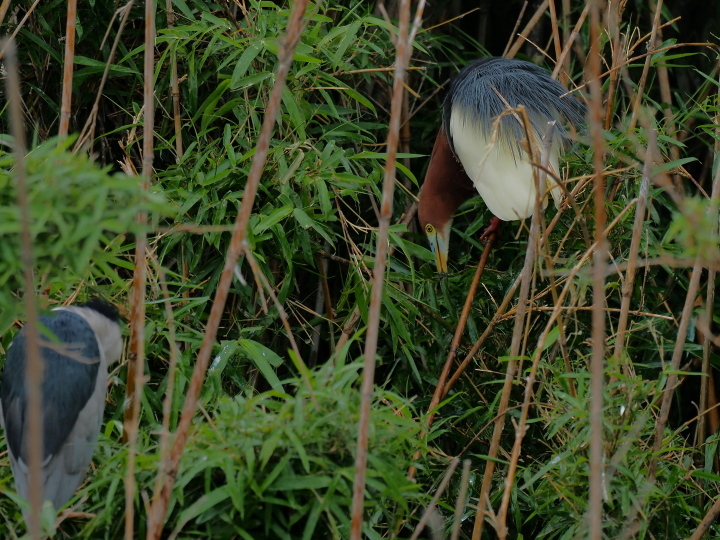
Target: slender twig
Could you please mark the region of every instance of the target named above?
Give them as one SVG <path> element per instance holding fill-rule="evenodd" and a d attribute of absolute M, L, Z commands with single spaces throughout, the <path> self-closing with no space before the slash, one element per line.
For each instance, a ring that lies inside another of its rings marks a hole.
<path fill-rule="evenodd" d="M 516 19 L 515 25 L 512 31 L 509 36 L 509 38 L 502 55 L 505 58 L 509 50 L 512 45 L 523 18 L 525 12 L 528 6 L 528 0 L 525 0 Z"/>
<path fill-rule="evenodd" d="M 624 2 L 615 2 L 608 7 L 608 22 L 607 20 L 608 32 L 612 38 L 611 46 L 612 48 L 612 61 L 611 67 L 614 68 L 619 65 L 624 42 L 621 38 L 621 26 L 622 14 L 625 4 Z M 608 88 L 608 94 L 606 102 L 605 119 L 605 129 L 609 130 L 611 126 L 614 106 L 614 100 L 619 70 L 613 68 L 609 77 Z"/>
<path fill-rule="evenodd" d="M 412 51 L 412 44 L 409 38 L 417 32 L 417 28 L 409 29 L 410 11 L 410 0 L 401 0 L 398 33 L 396 41 L 396 57 L 390 119 L 386 149 L 387 155 L 382 195 L 377 244 L 369 309 L 361 390 L 361 403 L 355 464 L 355 472 L 351 513 L 351 523 L 350 540 L 360 540 L 362 532 L 364 497 L 366 479 L 367 453 L 369 434 L 369 424 L 374 384 L 374 377 L 383 289 L 388 248 L 389 227 L 392 215 L 396 168 L 396 158 L 400 127 L 405 75 Z M 420 0 L 417 7 L 415 21 L 419 26 L 426 1 Z"/>
<path fill-rule="evenodd" d="M 411 540 L 417 540 L 425 526 L 430 515 L 437 505 L 437 503 L 444 492 L 459 462 L 459 460 L 456 456 L 452 461 L 447 471 L 435 493 L 431 501 L 426 508 L 424 513 L 417 525 L 410 539 Z"/>
<path fill-rule="evenodd" d="M 572 47 L 572 45 L 578 34 L 589 12 L 590 4 L 587 2 L 573 30 L 570 35 L 569 39 L 567 39 L 561 54 L 558 59 L 551 75 L 553 78 L 557 78 L 559 73 L 564 69 L 565 62 Z"/>
<path fill-rule="evenodd" d="M 490 321 L 483 333 L 473 346 L 448 382 L 445 385 L 442 396 L 444 398 L 449 392 L 466 369 L 472 359 L 477 353 L 496 325 L 501 321 L 506 310 L 514 297 L 518 287 L 523 280 L 523 273 L 521 272 L 516 279 Z"/>
<path fill-rule="evenodd" d="M 292 349 L 296 356 L 296 360 L 302 364 L 301 375 L 308 389 L 309 394 L 314 404 L 317 405 L 312 386 L 307 374 L 307 370 L 304 364 L 298 347 L 290 326 L 287 314 L 281 303 L 279 301 L 272 287 L 265 276 L 250 249 L 245 249 L 244 253 L 254 275 L 259 282 L 266 290 L 277 310 L 286 331 L 287 337 Z"/>
<path fill-rule="evenodd" d="M 471 460 L 467 459 L 463 461 L 463 467 L 461 479 L 460 489 L 457 497 L 453 522 L 453 526 L 451 534 L 450 540 L 458 540 L 462 518 L 467 501 L 467 495 L 469 483 Z"/>
<path fill-rule="evenodd" d="M 650 39 L 648 43 L 648 51 L 641 76 L 637 86 L 634 104 L 632 108 L 632 114 L 627 131 L 633 131 L 636 125 L 638 118 L 638 114 L 649 72 L 653 54 L 655 53 L 657 32 L 660 25 L 660 19 L 662 11 L 663 0 L 658 0 L 655 9 Z"/>
<path fill-rule="evenodd" d="M 711 346 L 710 332 L 705 330 L 702 342 L 703 346 L 701 387 L 700 394 L 700 419 L 698 423 L 698 439 L 701 443 L 705 441 L 706 429 L 705 417 L 703 413 L 708 407 L 708 398 L 709 382 L 712 372 L 710 364 Z M 713 316 L 715 296 L 715 287 L 710 284 L 715 284 L 716 272 L 713 268 L 709 268 L 707 280 L 708 285 L 706 294 L 705 311 L 704 318 L 710 327 Z M 720 110 L 716 109 L 715 124 L 717 126 L 714 152 L 715 156 L 714 161 L 716 166 L 720 166 Z M 713 225 L 712 235 L 717 239 L 718 231 L 718 214 L 717 203 L 711 202 L 711 221 Z M 716 104 L 720 103 L 720 92 L 716 94 Z M 711 194 L 711 200 L 719 195 Z"/>
<path fill-rule="evenodd" d="M 720 497 L 718 497 L 689 540 L 700 540 L 720 514 Z M 718 205 L 720 205 L 720 166 L 718 166 L 713 181 L 711 200 L 711 204 L 708 210 L 709 215 L 714 217 L 713 222 L 717 234 L 717 225 Z M 666 395 L 670 395 L 668 401 L 672 400 L 671 385 L 676 379 L 678 375 L 670 374 L 666 383 L 665 393 L 663 397 L 663 408 L 661 408 L 661 415 L 656 426 L 656 437 L 654 448 L 658 448 L 662 441 L 662 434 L 659 430 L 659 422 L 663 417 L 667 421 L 664 408 Z M 675 361 L 675 354 L 679 349 L 678 358 L 682 353 L 690 315 L 687 322 L 684 320 L 685 310 L 684 310 L 673 356 L 673 366 Z M 686 299 L 686 307 L 692 296 L 693 301 L 697 292 L 696 275 L 699 282 L 700 268 L 694 268 Z M 706 319 L 709 325 L 712 320 L 711 315 L 711 304 L 707 304 L 707 310 Z M 710 293 L 714 282 L 708 277 L 708 299 L 711 298 Z M 720 152 L 716 147 L 715 160 L 716 166 L 720 161 Z M 680 330 L 684 331 L 685 335 L 680 335 Z M 656 469 L 654 460 L 652 470 Z M 695 284 L 695 291 L 691 290 Z M 713 278 L 715 273 L 710 273 Z M 676 372 L 676 368 L 670 368 Z M 705 412 L 701 409 L 700 413 Z M 689 311 L 692 312 L 692 306 Z"/>
<path fill-rule="evenodd" d="M 645 216 L 645 212 L 652 174 L 653 161 L 652 152 L 655 147 L 657 134 L 656 130 L 651 129 L 648 133 L 648 142 L 643 170 L 643 174 L 639 191 L 629 255 L 627 263 L 628 267 L 622 289 L 622 300 L 614 351 L 614 356 L 620 359 L 623 353 L 628 317 L 637 265 L 638 254 Z"/>
<path fill-rule="evenodd" d="M 549 3 L 549 7 L 551 24 L 553 40 L 555 51 L 555 58 L 558 60 L 562 52 L 562 48 L 558 24 L 558 21 L 555 4 L 555 0 L 551 0 Z"/>
<path fill-rule="evenodd" d="M 513 484 L 522 441 L 526 428 L 526 422 L 538 361 L 535 362 L 526 383 L 525 398 L 519 424 L 516 429 L 516 436 L 511 458 L 506 477 L 504 493 L 495 523 L 495 527 L 500 539 L 505 540 L 508 531 L 506 521 L 507 513 L 509 506 L 511 489 Z M 523 270 L 527 269 L 530 273 L 539 245 L 538 240 L 542 214 L 542 201 L 545 195 L 546 174 L 541 170 L 534 169 L 534 180 L 536 188 L 535 210 L 532 218 L 529 236 L 529 243 L 525 262 L 527 266 Z M 548 167 L 555 128 L 555 122 L 548 122 L 547 130 L 543 138 L 543 150 L 541 158 L 541 163 L 545 169 Z M 544 349 L 544 343 L 540 343 L 537 348 L 539 352 Z M 530 244 L 534 244 L 535 248 L 531 251 Z M 515 321 L 517 329 L 518 323 L 518 317 Z M 536 353 L 536 357 L 539 361 L 540 355 Z M 532 255 L 532 260 L 528 262 Z"/>
<path fill-rule="evenodd" d="M 167 373 L 167 384 L 163 401 L 163 417 L 160 438 L 160 448 L 159 452 L 161 465 L 166 464 L 170 449 L 171 438 L 170 433 L 170 421 L 175 385 L 175 379 L 180 353 L 176 337 L 176 324 L 164 269 L 153 255 L 152 260 L 159 279 L 165 308 L 168 333 L 168 342 L 170 349 L 170 361 Z M 166 474 L 165 470 L 159 468 L 155 481 L 154 495 L 159 494 Z"/>
<path fill-rule="evenodd" d="M 155 496 L 149 513 L 147 539 L 159 539 L 162 532 L 163 525 L 173 486 L 195 413 L 201 389 L 224 310 L 239 256 L 245 250 L 248 224 L 269 150 L 270 141 L 276 122 L 283 90 L 292 62 L 294 51 L 304 27 L 304 16 L 309 0 L 297 0 L 293 4 L 285 35 L 282 40 L 275 83 L 268 102 L 260 135 L 231 239 L 222 273 L 218 285 L 203 339 L 188 388 L 186 397 L 171 453 L 166 464 L 161 464 L 167 475 L 160 494 Z"/>
<path fill-rule="evenodd" d="M 593 253 L 593 275 L 592 350 L 590 370 L 591 381 L 589 475 L 588 531 L 590 540 L 600 540 L 602 536 L 602 476 L 603 448 L 602 415 L 604 382 L 603 378 L 605 349 L 605 300 L 604 283 L 608 254 L 605 232 L 606 219 L 605 204 L 604 154 L 602 106 L 602 89 L 600 77 L 601 63 L 600 38 L 602 0 L 594 0 L 591 5 L 589 16 L 590 26 L 590 50 L 587 64 L 588 74 L 591 79 L 588 118 L 593 148 L 595 219 L 595 249 Z"/>
<path fill-rule="evenodd" d="M 479 496 L 473 531 L 472 540 L 478 540 L 482 537 L 488 500 L 498 453 L 511 391 L 518 365 L 518 360 L 523 342 L 524 329 L 533 271 L 538 244 L 539 226 L 539 211 L 534 211 L 531 219 L 530 236 L 528 241 L 523 269 L 515 321 L 506 373 L 498 408 L 498 416 L 495 422 Z M 521 123 L 525 129 L 528 140 L 532 140 L 530 134 L 532 132 L 526 112 L 522 106 L 512 112 L 521 118 Z M 533 150 L 534 144 L 528 144 L 529 159 L 530 163 L 534 163 Z M 504 521 L 496 531 L 500 537 L 504 538 Z M 533 167 L 534 182 L 537 186 L 538 174 L 538 167 Z"/>
<path fill-rule="evenodd" d="M 136 220 L 140 226 L 136 236 L 135 262 L 131 303 L 129 352 L 128 359 L 126 401 L 129 405 L 125 412 L 124 425 L 124 432 L 128 445 L 128 459 L 125 480 L 125 539 L 131 540 L 135 538 L 134 526 L 135 460 L 137 449 L 138 430 L 144 379 L 145 341 L 145 299 L 147 264 L 146 256 L 147 240 L 146 236 L 147 212 L 143 210 L 139 212 Z M 154 84 L 155 18 L 156 10 L 154 0 L 146 0 L 145 7 L 144 93 L 142 190 L 148 192 L 152 178 L 154 130 Z"/>
<path fill-rule="evenodd" d="M 31 6 L 28 9 L 24 16 L 18 24 L 9 38 L 5 41 L 5 45 L 0 49 L 0 59 L 4 57 L 5 49 L 10 42 L 13 41 L 19 32 L 24 26 L 27 21 L 41 0 L 35 0 Z"/>
<path fill-rule="evenodd" d="M 491 250 L 496 237 L 496 232 L 492 231 L 487 239 L 487 243 L 483 252 L 465 301 L 450 347 L 450 349 L 436 386 L 433 396 L 429 405 L 426 417 L 426 424 L 419 437 L 422 438 L 430 429 L 433 423 L 436 412 L 434 409 L 437 407 L 445 393 L 447 379 L 456 356 L 457 351 L 469 316 L 475 294 L 481 277 L 484 271 L 488 256 Z M 408 470 L 408 478 L 415 478 L 416 469 L 414 465 Z M 414 460 L 419 460 L 421 455 L 419 449 L 414 456 Z"/>
<path fill-rule="evenodd" d="M 183 150 L 182 127 L 180 107 L 180 95 L 178 78 L 177 59 L 177 50 L 173 47 L 170 52 L 171 72 L 171 91 L 173 103 L 173 113 L 175 132 L 175 144 L 178 162 L 183 156 Z M 175 16 L 174 14 L 172 0 L 166 0 L 167 23 L 169 28 L 174 27 Z"/>
<path fill-rule="evenodd" d="M 40 354 L 39 340 L 38 317 L 34 288 L 31 222 L 28 192 L 25 173 L 25 156 L 26 152 L 25 129 L 22 117 L 22 109 L 19 77 L 15 45 L 11 38 L 4 41 L 3 48 L 5 52 L 6 88 L 16 163 L 15 171 L 21 231 L 21 259 L 23 264 L 24 298 L 26 317 L 25 331 L 26 335 L 26 344 L 25 389 L 28 405 L 28 424 L 27 431 L 24 435 L 28 454 L 28 495 L 30 507 L 27 523 L 31 539 L 35 540 L 41 538 L 41 530 L 40 514 L 43 499 L 42 474 L 43 439 L 42 390 L 44 367 Z"/>
<path fill-rule="evenodd" d="M 135 0 L 129 0 L 127 4 L 115 13 L 122 11 L 122 17 L 108 57 L 94 103 L 86 122 L 74 146 L 75 153 L 89 140 L 93 140 L 99 107 L 100 100 L 103 94 L 103 91 L 108 78 L 110 69 L 114 60 L 116 51 L 130 12 Z M 110 24 L 107 31 L 109 34 L 110 28 Z"/>
<path fill-rule="evenodd" d="M 496 236 L 495 231 L 492 231 L 487 239 L 487 243 L 483 252 L 468 293 L 466 299 L 456 330 L 451 343 L 449 353 L 439 378 L 434 394 L 428 407 L 427 424 L 427 430 L 431 426 L 435 414 L 434 410 L 440 402 L 445 389 L 448 376 L 453 363 L 456 357 L 457 351 L 469 316 L 476 290 L 483 272 L 490 252 L 494 244 Z"/>
<path fill-rule="evenodd" d="M 528 22 L 519 35 L 515 42 L 504 57 L 511 59 L 515 57 L 524 43 L 524 40 L 534 28 L 542 17 L 548 6 L 549 0 L 543 0 L 542 4 L 537 9 L 532 18 Z"/>
<path fill-rule="evenodd" d="M 76 28 L 77 0 L 68 0 L 65 40 L 65 47 L 62 94 L 59 134 L 62 138 L 68 134 L 71 111 L 72 97 L 73 74 Z"/>

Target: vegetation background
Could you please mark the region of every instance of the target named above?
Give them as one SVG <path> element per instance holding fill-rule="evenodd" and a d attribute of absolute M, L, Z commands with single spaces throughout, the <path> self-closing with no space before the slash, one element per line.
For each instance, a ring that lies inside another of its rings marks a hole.
<path fill-rule="evenodd" d="M 717 29 L 720 4 L 705 1 L 603 3 L 598 37 L 594 39 L 585 1 L 454 1 L 427 5 L 412 51 L 403 103 L 388 268 L 383 288 L 362 532 L 369 538 L 472 538 L 486 463 L 496 464 L 485 492 L 491 507 L 482 537 L 562 539 L 589 537 L 588 514 L 602 512 L 604 538 L 659 538 L 720 537 L 712 512 L 720 487 L 715 378 L 714 294 L 718 256 L 717 212 L 718 84 Z M 143 267 L 145 372 L 136 443 L 124 442 L 129 353 L 111 374 L 106 420 L 90 474 L 71 505 L 75 514 L 43 514 L 44 526 L 54 538 L 152 537 L 149 516 L 165 470 L 168 434 L 176 433 L 271 96 L 291 7 L 284 2 L 173 0 L 158 4 L 154 56 L 154 141 L 145 134 L 143 61 L 146 16 L 141 3 L 90 1 L 78 4 L 69 132 L 83 134 L 59 138 L 66 38 L 66 3 L 20 1 L 0 5 L 3 34 L 13 34 L 17 45 L 23 114 L 29 150 L 25 159 L 33 241 L 35 288 L 44 309 L 101 294 L 119 305 L 130 322 L 133 275 Z M 240 258 L 161 531 L 164 538 L 348 538 L 366 330 L 374 324 L 369 311 L 393 81 L 399 3 L 345 0 L 310 4 L 290 69 L 247 233 L 251 256 Z M 564 52 L 557 77 L 581 99 L 590 100 L 589 80 L 602 82 L 602 114 L 569 152 L 563 174 L 575 205 L 547 209 L 530 244 L 527 223 L 508 223 L 501 244 L 493 249 L 463 332 L 452 373 L 466 356 L 468 364 L 431 419 L 428 411 L 483 249 L 476 239 L 491 217 L 479 197 L 465 204 L 454 221 L 450 277 L 439 282 L 429 250 L 414 221 L 415 205 L 450 79 L 470 60 L 509 53 L 553 69 Z M 20 215 L 10 125 L 3 114 L 0 152 L 0 353 L 4 353 L 24 318 Z M 601 509 L 589 506 L 592 353 L 604 360 Z M 0 438 L 0 537 L 17 538 L 25 533 L 4 444 Z M 592 243 L 605 230 L 609 257 L 601 303 L 593 298 Z M 607 226 L 594 210 L 594 156 L 600 156 L 606 184 L 599 192 Z M 149 191 L 139 179 L 148 139 L 155 149 Z M 491 439 L 503 397 L 510 401 L 494 458 Z M 599 74 L 589 61 L 593 44 L 603 57 Z M 539 254 L 522 273 L 529 245 Z M 518 370 L 503 392 L 508 365 Z M 605 321 L 599 339 L 593 310 Z M 661 402 L 672 399 L 669 419 Z M 527 283 L 527 299 L 516 291 Z"/>

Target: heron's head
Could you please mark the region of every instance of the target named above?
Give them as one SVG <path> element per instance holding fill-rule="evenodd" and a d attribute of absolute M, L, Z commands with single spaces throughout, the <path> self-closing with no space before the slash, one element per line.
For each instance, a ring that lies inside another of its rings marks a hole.
<path fill-rule="evenodd" d="M 476 194 L 476 190 L 461 165 L 455 157 L 450 147 L 444 130 L 442 128 L 437 136 L 419 199 L 418 208 L 418 217 L 420 225 L 429 242 L 430 248 L 434 255 L 438 273 L 442 277 L 446 277 L 448 270 L 448 251 L 450 231 L 453 217 L 460 205 L 471 197 Z"/>

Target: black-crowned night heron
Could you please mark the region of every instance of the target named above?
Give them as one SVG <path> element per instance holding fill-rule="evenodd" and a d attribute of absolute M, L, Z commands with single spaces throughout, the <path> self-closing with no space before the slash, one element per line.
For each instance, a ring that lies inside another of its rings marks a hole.
<path fill-rule="evenodd" d="M 71 498 L 87 471 L 100 430 L 103 417 L 108 376 L 108 366 L 121 358 L 122 340 L 117 307 L 98 299 L 93 299 L 87 303 L 54 309 L 49 315 L 40 317 L 41 353 L 44 364 L 44 376 L 42 388 L 43 438 L 42 479 L 44 499 L 51 501 L 56 509 L 62 508 Z M 5 431 L 11 467 L 15 480 L 17 493 L 24 498 L 28 498 L 28 442 L 25 435 L 28 425 L 25 375 L 27 338 L 23 328 L 17 335 L 9 348 L 0 386 L 0 422 Z"/>
<path fill-rule="evenodd" d="M 525 129 L 516 115 L 507 114 L 494 123 L 503 112 L 522 105 L 527 111 L 537 162 L 540 155 L 539 144 L 550 120 L 557 122 L 549 159 L 550 168 L 558 175 L 558 160 L 568 133 L 563 127 L 568 124 L 580 125 L 584 120 L 585 106 L 574 97 L 565 95 L 567 90 L 543 69 L 529 62 L 499 58 L 485 58 L 473 62 L 462 70 L 453 82 L 443 104 L 443 122 L 435 143 L 419 199 L 418 216 L 436 259 L 437 268 L 441 275 L 446 275 L 449 234 L 453 216 L 461 204 L 478 193 L 495 216 L 494 223 L 523 219 L 533 214 L 536 195 L 533 169 L 521 144 L 526 137 Z M 557 204 L 562 192 L 556 182 L 548 180 L 548 189 Z"/>

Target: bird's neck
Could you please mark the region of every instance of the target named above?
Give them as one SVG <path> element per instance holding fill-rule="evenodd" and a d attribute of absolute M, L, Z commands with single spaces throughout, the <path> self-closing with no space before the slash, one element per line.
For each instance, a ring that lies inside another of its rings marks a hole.
<path fill-rule="evenodd" d="M 434 224 L 445 223 L 451 220 L 460 205 L 477 193 L 472 182 L 452 152 L 444 130 L 442 128 L 437 136 L 424 182 L 418 208 L 419 217 L 422 224 L 429 222 Z"/>

